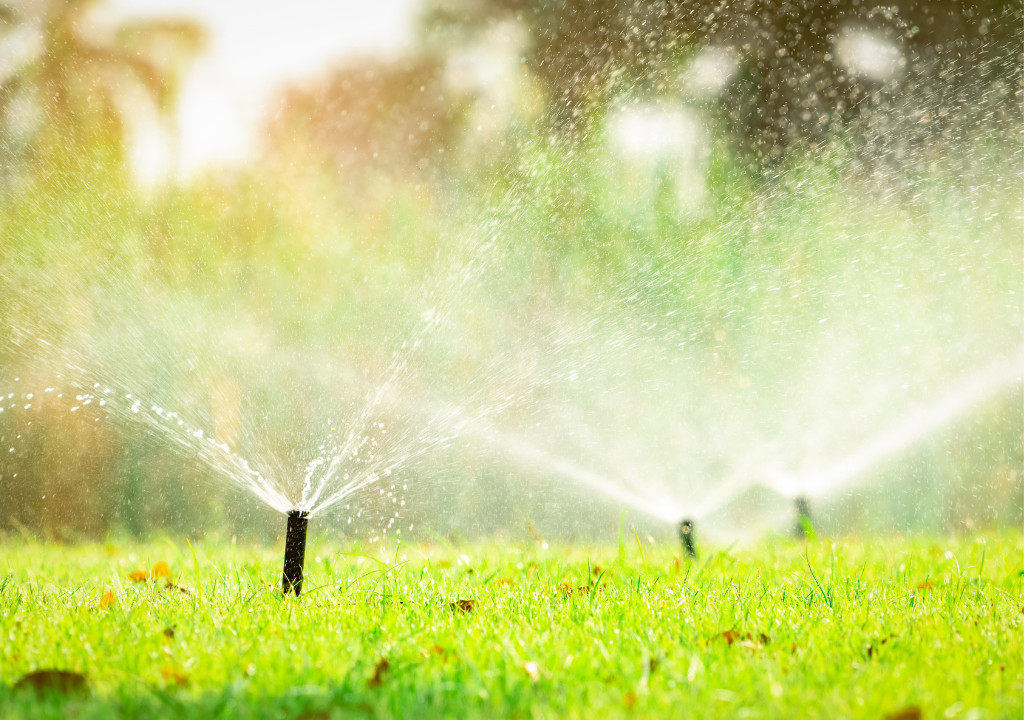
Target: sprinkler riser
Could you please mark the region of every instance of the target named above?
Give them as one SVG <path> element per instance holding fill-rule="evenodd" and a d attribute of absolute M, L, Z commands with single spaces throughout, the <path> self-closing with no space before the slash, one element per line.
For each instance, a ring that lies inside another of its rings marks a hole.
<path fill-rule="evenodd" d="M 809 502 L 806 497 L 798 496 L 795 500 L 795 505 L 797 518 L 795 528 L 795 534 L 798 539 L 802 540 L 807 539 L 808 533 L 808 529 L 813 527 Z"/>
<path fill-rule="evenodd" d="M 296 596 L 301 594 L 303 579 L 304 559 L 308 521 L 308 512 L 293 510 L 288 515 L 282 584 L 282 590 L 285 595 L 293 591 Z"/>
<path fill-rule="evenodd" d="M 697 554 L 694 533 L 694 524 L 692 520 L 683 519 L 679 525 L 679 536 L 686 554 L 688 558 L 697 559 Z"/>

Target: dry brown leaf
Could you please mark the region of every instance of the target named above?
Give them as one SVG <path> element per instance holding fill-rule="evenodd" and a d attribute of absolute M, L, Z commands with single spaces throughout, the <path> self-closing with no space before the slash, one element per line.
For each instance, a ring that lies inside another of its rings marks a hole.
<path fill-rule="evenodd" d="M 566 582 L 560 583 L 559 589 L 562 595 L 566 597 L 576 594 L 588 594 L 591 590 L 591 586 L 578 586 L 574 588 Z"/>
<path fill-rule="evenodd" d="M 934 583 L 928 580 L 925 580 L 918 584 L 918 590 L 925 591 L 934 589 L 935 585 Z"/>
<path fill-rule="evenodd" d="M 175 683 L 179 686 L 183 686 L 188 683 L 189 675 L 181 670 L 167 666 L 162 668 L 161 673 L 163 677 L 166 681 Z"/>
<path fill-rule="evenodd" d="M 112 590 L 109 590 L 101 597 L 99 605 L 100 610 L 106 610 L 115 603 L 115 598 L 114 594 Z"/>
<path fill-rule="evenodd" d="M 164 577 L 171 578 L 171 571 L 169 565 L 163 561 L 159 561 L 154 566 L 150 575 L 155 579 L 156 578 Z"/>
<path fill-rule="evenodd" d="M 420 649 L 420 654 L 425 658 L 429 659 L 432 657 L 438 657 L 442 662 L 447 663 L 453 662 L 458 660 L 458 655 L 440 645 L 435 644 L 427 648 Z"/>
<path fill-rule="evenodd" d="M 457 610 L 466 613 L 471 613 L 475 610 L 476 601 L 471 599 L 462 599 L 449 603 L 449 607 L 453 612 Z"/>
<path fill-rule="evenodd" d="M 39 694 L 50 692 L 69 694 L 70 693 L 87 693 L 89 689 L 86 676 L 78 673 L 60 670 L 51 670 L 47 669 L 29 673 L 22 677 L 13 687 L 14 691 L 33 689 Z"/>
<path fill-rule="evenodd" d="M 636 703 L 637 699 L 635 693 L 631 692 L 627 692 L 622 700 L 627 708 L 632 708 Z"/>
<path fill-rule="evenodd" d="M 756 651 L 761 649 L 770 642 L 770 638 L 762 632 L 755 639 L 750 633 L 746 633 L 744 637 L 737 644 L 740 646 L 745 647 L 753 651 Z"/>
<path fill-rule="evenodd" d="M 732 630 L 727 630 L 714 636 L 708 640 L 709 644 L 713 641 L 719 639 L 724 640 L 727 644 L 731 645 L 741 639 L 752 640 L 752 636 L 748 633 L 744 634 L 738 631 Z"/>
<path fill-rule="evenodd" d="M 175 626 L 171 626 L 164 629 L 162 633 L 166 638 L 170 639 L 174 638 L 175 634 Z"/>
<path fill-rule="evenodd" d="M 589 595 L 592 587 L 592 585 L 581 585 L 573 588 L 572 586 L 567 583 L 563 583 L 557 587 L 562 595 L 566 597 L 570 595 Z"/>
<path fill-rule="evenodd" d="M 885 720 L 921 720 L 922 716 L 922 712 L 920 708 L 916 706 L 909 706 L 891 714 L 885 715 Z"/>
<path fill-rule="evenodd" d="M 389 661 L 385 658 L 382 657 L 375 667 L 373 675 L 369 681 L 369 685 L 376 687 L 378 687 L 382 685 L 384 677 L 388 672 L 390 668 Z"/>
<path fill-rule="evenodd" d="M 166 585 L 166 589 L 170 589 L 177 590 L 183 594 L 188 596 L 192 596 L 192 590 L 184 586 L 179 585 L 169 580 Z"/>
<path fill-rule="evenodd" d="M 127 576 L 131 581 L 138 583 L 147 581 L 149 578 L 149 574 L 144 571 L 137 571 L 130 572 Z"/>

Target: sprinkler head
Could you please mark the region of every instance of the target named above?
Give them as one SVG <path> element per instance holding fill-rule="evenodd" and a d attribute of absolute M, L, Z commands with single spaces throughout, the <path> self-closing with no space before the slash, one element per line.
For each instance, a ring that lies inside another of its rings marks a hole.
<path fill-rule="evenodd" d="M 285 595 L 292 591 L 296 596 L 300 595 L 303 581 L 304 558 L 309 512 L 296 509 L 288 512 L 288 518 L 282 582 L 282 588 Z"/>
<path fill-rule="evenodd" d="M 695 559 L 697 558 L 694 533 L 694 522 L 688 519 L 685 519 L 680 522 L 678 530 L 680 539 L 686 553 L 687 557 Z"/>
<path fill-rule="evenodd" d="M 799 496 L 795 498 L 795 505 L 797 518 L 795 528 L 795 536 L 801 540 L 814 536 L 814 528 L 810 510 L 809 502 L 806 497 Z"/>

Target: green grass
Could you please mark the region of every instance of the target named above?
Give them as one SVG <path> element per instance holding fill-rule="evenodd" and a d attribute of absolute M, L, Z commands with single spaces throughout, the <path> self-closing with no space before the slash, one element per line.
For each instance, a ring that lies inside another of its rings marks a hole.
<path fill-rule="evenodd" d="M 0 549 L 7 576 L 0 581 L 0 717 L 320 718 L 337 717 L 507 717 L 882 718 L 914 705 L 925 718 L 1020 718 L 1024 707 L 1024 538 L 1017 533 L 976 539 L 815 541 L 806 546 L 777 538 L 757 547 L 708 552 L 698 563 L 678 558 L 672 546 L 630 543 L 623 558 L 616 547 L 564 548 L 473 546 L 456 549 L 404 545 L 384 564 L 315 542 L 307 554 L 306 594 L 285 599 L 278 590 L 281 550 L 197 545 L 195 562 L 185 541 L 138 545 L 55 546 L 7 541 Z M 24 674 L 44 667 L 76 671 L 88 676 L 88 695 L 43 694 L 12 687 Z M 192 594 L 166 588 L 165 581 L 132 582 L 127 575 L 167 560 L 176 581 Z M 100 598 L 110 589 L 115 601 L 103 610 Z M 458 600 L 473 600 L 471 611 L 452 608 Z"/>

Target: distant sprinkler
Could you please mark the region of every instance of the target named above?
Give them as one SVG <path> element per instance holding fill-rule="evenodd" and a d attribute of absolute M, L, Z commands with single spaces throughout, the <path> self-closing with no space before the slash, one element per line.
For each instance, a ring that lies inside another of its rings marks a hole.
<path fill-rule="evenodd" d="M 309 512 L 295 509 L 288 513 L 288 518 L 282 582 L 282 588 L 285 595 L 292 591 L 297 596 L 301 594 L 303 579 L 304 558 Z"/>
<path fill-rule="evenodd" d="M 797 518 L 795 528 L 795 534 L 798 539 L 803 540 L 814 536 L 814 528 L 811 516 L 809 501 L 803 496 L 798 496 L 795 500 L 795 505 Z"/>
<path fill-rule="evenodd" d="M 697 558 L 694 533 L 694 522 L 688 519 L 683 519 L 679 525 L 679 536 L 687 556 L 693 559 Z"/>

